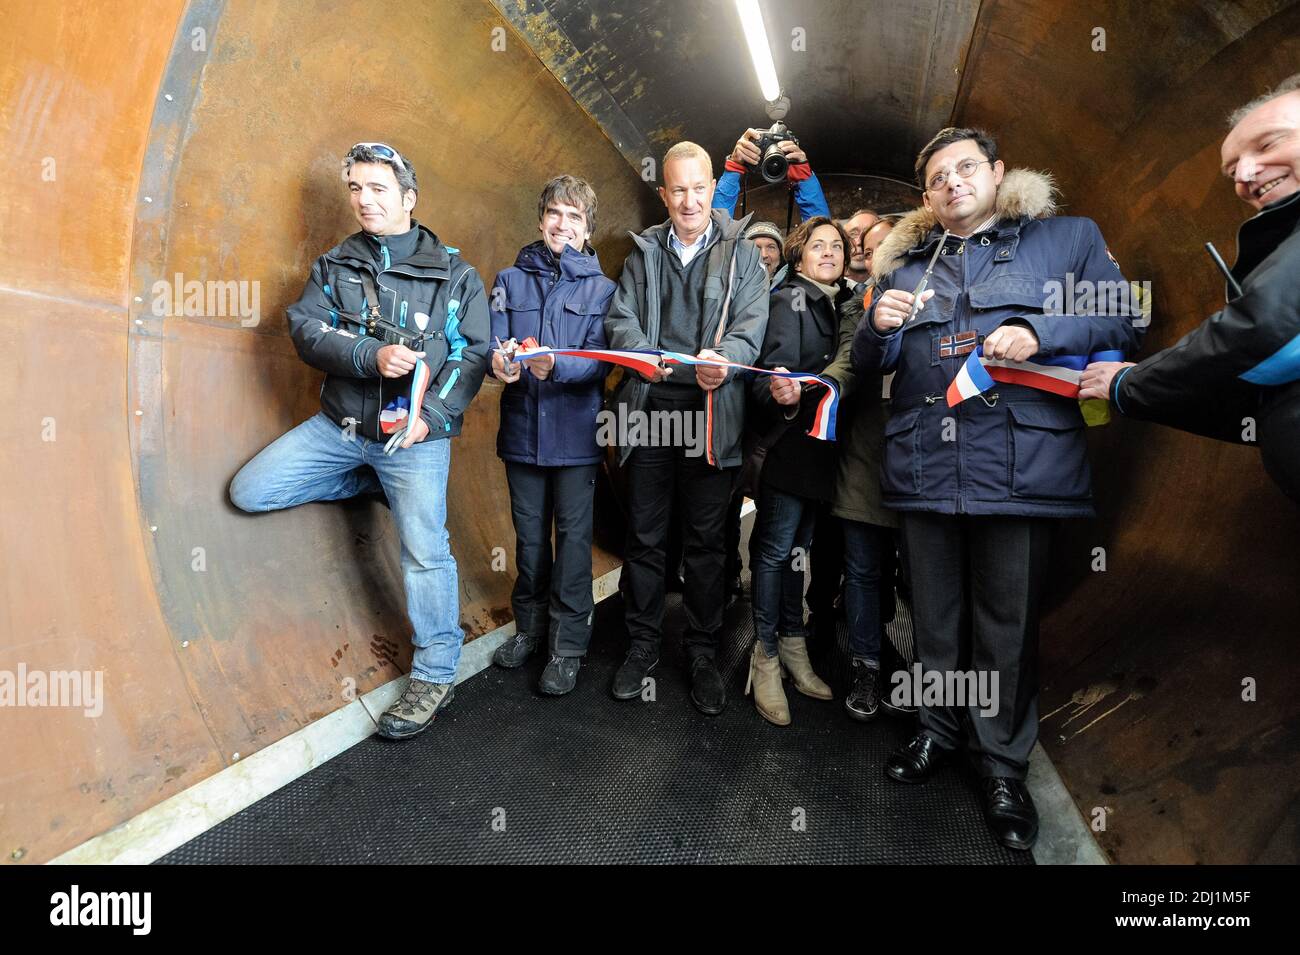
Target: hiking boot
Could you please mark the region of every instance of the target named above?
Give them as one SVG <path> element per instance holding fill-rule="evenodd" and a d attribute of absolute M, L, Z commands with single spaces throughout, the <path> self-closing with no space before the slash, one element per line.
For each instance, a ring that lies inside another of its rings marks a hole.
<path fill-rule="evenodd" d="M 378 726 L 379 735 L 392 739 L 403 739 L 419 734 L 432 723 L 436 715 L 450 703 L 454 695 L 454 684 L 437 684 L 411 678 L 405 691 L 381 716 Z"/>
<path fill-rule="evenodd" d="M 509 669 L 517 668 L 525 663 L 536 647 L 537 639 L 534 635 L 516 633 L 497 648 L 493 656 L 493 663 L 498 666 Z"/>
<path fill-rule="evenodd" d="M 565 657 L 552 654 L 539 682 L 539 691 L 544 694 L 557 696 L 567 694 L 575 688 L 577 677 L 581 664 L 581 657 Z"/>

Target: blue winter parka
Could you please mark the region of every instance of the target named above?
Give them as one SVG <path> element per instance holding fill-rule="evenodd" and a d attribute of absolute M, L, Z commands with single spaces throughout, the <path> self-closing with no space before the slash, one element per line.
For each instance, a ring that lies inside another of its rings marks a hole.
<path fill-rule="evenodd" d="M 880 480 L 886 508 L 948 514 L 1084 517 L 1094 513 L 1084 420 L 1077 400 L 1023 385 L 997 382 L 994 389 L 949 408 L 944 395 L 968 357 L 969 347 L 1005 324 L 1021 324 L 1033 329 L 1041 345 L 1030 361 L 1116 350 L 1129 354 L 1136 351 L 1145 322 L 1127 297 L 1130 288 L 1092 219 L 1055 216 L 1054 189 L 1049 176 L 1025 170 L 1010 170 L 997 191 L 995 224 L 964 240 L 949 237 L 928 286 L 936 292 L 913 321 L 888 334 L 880 335 L 870 323 L 877 303 L 887 289 L 915 290 L 943 232 L 929 212 L 920 208 L 903 219 L 877 251 L 872 271 L 877 279 L 870 308 L 855 333 L 851 357 L 855 371 L 895 372 Z M 1110 307 L 1123 298 L 1124 308 Z"/>
<path fill-rule="evenodd" d="M 522 341 L 531 336 L 544 346 L 560 348 L 606 348 L 604 318 L 617 285 L 603 274 L 595 251 L 580 252 L 567 245 L 558 259 L 540 239 L 521 249 L 514 265 L 498 274 L 491 296 L 491 331 L 494 338 Z M 608 363 L 571 356 L 556 356 L 554 367 L 546 380 L 540 380 L 524 366 L 518 381 L 506 384 L 502 393 L 497 448 L 502 460 L 541 466 L 570 466 L 598 463 L 603 456 L 596 439 L 597 417 L 603 405 L 603 385 L 610 368 Z"/>

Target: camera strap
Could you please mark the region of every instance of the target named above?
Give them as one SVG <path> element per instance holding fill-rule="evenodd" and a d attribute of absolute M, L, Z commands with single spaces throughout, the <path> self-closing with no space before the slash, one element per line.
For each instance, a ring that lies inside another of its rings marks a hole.
<path fill-rule="evenodd" d="M 373 333 L 373 324 L 381 319 L 380 302 L 374 280 L 369 273 L 362 269 L 358 270 L 366 301 L 368 323 L 368 329 Z"/>

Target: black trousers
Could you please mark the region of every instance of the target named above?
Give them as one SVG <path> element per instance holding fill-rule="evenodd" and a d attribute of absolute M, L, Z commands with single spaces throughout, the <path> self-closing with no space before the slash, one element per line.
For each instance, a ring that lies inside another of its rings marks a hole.
<path fill-rule="evenodd" d="M 811 547 L 810 580 L 806 593 L 807 604 L 819 628 L 832 624 L 835 617 L 834 604 L 841 591 L 841 582 L 844 572 L 844 545 L 841 519 L 831 513 L 832 502 L 818 502 L 815 519 L 816 531 Z"/>
<path fill-rule="evenodd" d="M 941 746 L 957 749 L 965 735 L 982 775 L 1024 779 L 1038 728 L 1038 623 L 1041 594 L 1046 577 L 1052 521 L 1045 518 L 949 515 L 905 512 L 900 515 L 911 580 L 918 661 L 924 671 L 970 671 L 997 676 L 996 713 L 969 698 L 966 705 L 921 705 L 920 724 Z"/>
<path fill-rule="evenodd" d="M 516 540 L 517 575 L 512 594 L 512 605 L 518 632 L 547 637 L 551 651 L 559 656 L 583 657 L 590 642 L 593 607 L 592 572 L 593 501 L 597 465 L 544 467 L 505 461 Z M 552 524 L 554 524 L 554 554 L 552 550 Z"/>
<path fill-rule="evenodd" d="M 1283 386 L 1273 397 L 1261 415 L 1259 426 L 1259 442 L 1264 466 L 1269 475 L 1284 493 L 1296 504 L 1300 504 L 1300 381 Z"/>
<path fill-rule="evenodd" d="M 627 462 L 629 525 L 623 568 L 627 626 L 632 645 L 659 651 L 664 607 L 665 556 L 670 518 L 676 521 L 681 533 L 685 581 L 682 595 L 687 623 L 682 640 L 688 657 L 714 657 L 725 604 L 726 516 L 739 468 L 718 469 L 709 464 L 705 456 L 689 457 L 684 447 L 640 447 L 633 450 Z M 674 495 L 679 508 L 673 513 Z"/>

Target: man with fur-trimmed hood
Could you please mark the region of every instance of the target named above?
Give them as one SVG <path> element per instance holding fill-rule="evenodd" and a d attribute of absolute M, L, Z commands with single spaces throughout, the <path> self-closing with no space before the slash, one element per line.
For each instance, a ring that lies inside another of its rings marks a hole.
<path fill-rule="evenodd" d="M 874 256 L 872 301 L 854 337 L 852 356 L 855 371 L 895 371 L 881 475 L 884 504 L 898 512 L 912 581 L 917 650 L 923 678 L 887 691 L 898 697 L 924 684 L 918 735 L 887 761 L 886 773 L 897 782 L 920 783 L 965 741 L 981 775 L 985 818 L 1003 844 L 1027 850 L 1037 836 L 1037 815 L 1024 782 L 1038 724 L 1037 654 L 1039 601 L 1046 574 L 1051 519 L 1093 515 L 1083 418 L 1076 400 L 1020 384 L 998 383 L 996 390 L 949 407 L 944 394 L 972 350 L 982 343 L 984 358 L 1020 362 L 1135 349 L 1140 335 L 1128 315 L 1051 314 L 1052 290 L 1079 283 L 1124 280 L 1094 221 L 1056 215 L 1050 176 L 1024 170 L 1005 171 L 992 138 L 979 129 L 943 129 L 920 153 L 915 167 L 925 206 L 903 218 Z M 918 303 L 912 295 L 931 261 L 934 270 Z"/>

